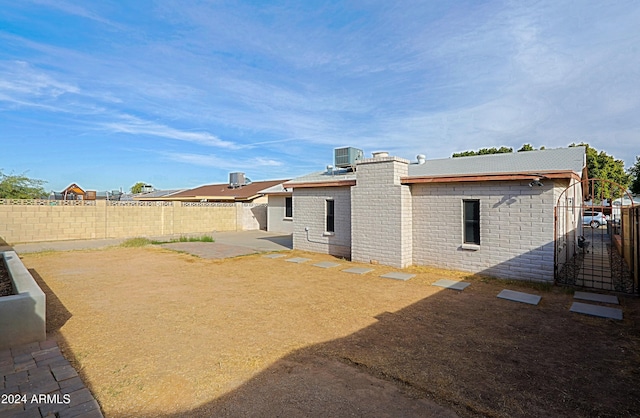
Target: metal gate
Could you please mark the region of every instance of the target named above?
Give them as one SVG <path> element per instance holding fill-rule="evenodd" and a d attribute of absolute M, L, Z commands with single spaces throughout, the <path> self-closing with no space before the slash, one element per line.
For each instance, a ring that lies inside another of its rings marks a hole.
<path fill-rule="evenodd" d="M 588 179 L 571 185 L 561 193 L 556 204 L 554 216 L 555 220 L 554 236 L 555 240 L 555 279 L 557 284 L 624 293 L 637 294 L 638 290 L 638 216 L 640 212 L 634 208 L 634 201 L 623 186 L 607 180 L 599 179 Z"/>

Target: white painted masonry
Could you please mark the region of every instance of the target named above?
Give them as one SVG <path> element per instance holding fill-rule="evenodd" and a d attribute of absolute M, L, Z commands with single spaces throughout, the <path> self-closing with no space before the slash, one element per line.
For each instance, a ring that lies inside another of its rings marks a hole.
<path fill-rule="evenodd" d="M 267 231 L 276 233 L 289 234 L 293 233 L 293 217 L 289 218 L 285 217 L 285 201 L 286 197 L 290 197 L 292 196 L 278 195 L 268 195 L 267 224 Z"/>
<path fill-rule="evenodd" d="M 395 157 L 379 157 L 359 161 L 356 173 L 356 186 L 351 187 L 351 201 L 352 211 L 351 215 L 352 239 L 351 254 L 352 260 L 366 263 L 373 262 L 403 268 L 412 264 L 412 211 L 410 186 L 400 184 L 400 178 L 407 176 L 409 161 Z"/>
<path fill-rule="evenodd" d="M 344 170 L 313 173 L 287 182 L 284 186 L 293 189 L 294 224 L 292 245 L 297 249 L 331 254 L 366 263 L 378 263 L 402 268 L 415 264 L 428 265 L 503 278 L 553 282 L 556 249 L 554 209 L 562 192 L 586 174 L 585 148 L 574 148 L 424 161 L 418 164 L 382 153 L 358 162 L 354 172 Z M 463 204 L 464 200 L 478 200 L 480 205 L 480 245 L 464 244 L 463 239 L 464 229 Z M 575 231 L 581 232 L 580 214 L 572 214 L 566 218 L 567 240 L 560 253 L 575 251 Z M 325 233 L 326 199 L 335 199 L 335 233 Z M 571 191 L 573 201 L 581 200 L 582 190 L 578 187 Z"/>
<path fill-rule="evenodd" d="M 541 281 L 551 281 L 554 277 L 554 189 L 552 181 L 546 181 L 544 187 L 530 188 L 527 181 L 497 181 L 484 182 L 415 184 L 412 188 L 413 202 L 413 262 L 419 264 L 472 272 L 490 276 Z M 475 249 L 463 249 L 463 202 L 466 198 L 480 200 L 480 245 Z"/>
<path fill-rule="evenodd" d="M 321 187 L 317 188 L 296 188 L 293 192 L 293 206 L 294 218 L 293 247 L 297 249 L 329 254 L 347 258 L 351 258 L 351 202 L 350 187 Z M 325 224 L 326 218 L 326 202 L 329 198 L 335 201 L 335 233 L 327 233 Z"/>

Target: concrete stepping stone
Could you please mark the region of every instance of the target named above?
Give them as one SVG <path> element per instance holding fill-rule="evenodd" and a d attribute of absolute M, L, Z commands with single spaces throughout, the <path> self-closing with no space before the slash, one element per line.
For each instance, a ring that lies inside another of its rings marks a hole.
<path fill-rule="evenodd" d="M 284 261 L 288 262 L 297 263 L 304 263 L 311 260 L 312 259 L 299 257 L 296 257 L 284 260 Z"/>
<path fill-rule="evenodd" d="M 459 290 L 463 290 L 471 284 L 471 283 L 467 282 L 455 281 L 447 279 L 442 279 L 435 282 L 431 285 L 450 289 Z"/>
<path fill-rule="evenodd" d="M 330 262 L 320 262 L 312 265 L 318 267 L 323 268 L 331 268 L 336 267 L 341 265 L 340 263 Z"/>
<path fill-rule="evenodd" d="M 571 307 L 569 311 L 583 314 L 600 317 L 621 320 L 623 319 L 622 309 L 589 304 L 577 302 L 574 302 Z"/>
<path fill-rule="evenodd" d="M 279 254 L 275 253 L 277 254 L 269 254 L 262 256 L 265 258 L 269 258 L 273 259 L 285 257 L 287 255 L 285 254 Z"/>
<path fill-rule="evenodd" d="M 411 274 L 398 272 L 392 272 L 379 276 L 383 278 L 388 278 L 397 280 L 401 280 L 405 281 L 415 277 L 415 274 Z"/>
<path fill-rule="evenodd" d="M 574 294 L 574 298 L 583 300 L 613 304 L 619 304 L 618 298 L 613 295 L 608 295 L 593 293 L 576 291 Z"/>
<path fill-rule="evenodd" d="M 355 268 L 351 268 L 343 270 L 341 271 L 354 274 L 364 274 L 372 271 L 375 269 L 353 267 Z"/>
<path fill-rule="evenodd" d="M 524 303 L 533 305 L 537 305 L 541 300 L 541 296 L 505 289 L 499 293 L 497 297 L 500 298 L 512 301 Z"/>

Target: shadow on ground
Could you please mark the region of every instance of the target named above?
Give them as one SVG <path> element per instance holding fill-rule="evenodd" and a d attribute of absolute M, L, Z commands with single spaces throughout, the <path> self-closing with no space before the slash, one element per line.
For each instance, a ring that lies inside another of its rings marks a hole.
<path fill-rule="evenodd" d="M 577 315 L 568 311 L 571 296 L 556 289 L 544 295 L 540 307 L 502 300 L 495 297 L 495 283 L 488 292 L 482 291 L 485 284 L 478 282 L 463 292 L 445 290 L 397 312 L 379 315 L 377 323 L 349 336 L 295 351 L 231 392 L 209 403 L 170 417 L 187 416 L 286 416 L 290 417 L 353 416 L 445 416 L 453 411 L 462 416 L 532 417 L 537 416 L 588 416 L 611 417 L 640 415 L 640 337 L 638 299 L 623 299 L 626 320 L 614 321 Z"/>
<path fill-rule="evenodd" d="M 287 235 L 283 236 L 275 236 L 259 237 L 256 239 L 262 240 L 266 240 L 274 243 L 280 245 L 289 249 L 293 249 L 293 239 L 292 235 Z"/>
<path fill-rule="evenodd" d="M 50 288 L 35 269 L 29 269 L 30 273 L 38 285 L 46 295 L 46 326 L 47 334 L 56 333 L 72 316 L 65 306 Z"/>

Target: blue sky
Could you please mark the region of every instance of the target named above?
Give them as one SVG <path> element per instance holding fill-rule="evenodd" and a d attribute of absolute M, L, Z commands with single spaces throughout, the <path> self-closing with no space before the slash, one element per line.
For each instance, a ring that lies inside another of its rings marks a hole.
<path fill-rule="evenodd" d="M 46 180 L 46 190 L 60 190 L 74 182 L 88 190 L 126 189 L 141 180 L 160 188 L 189 188 L 208 183 L 226 182 L 230 171 L 242 171 L 253 180 L 288 178 L 319 170 L 332 163 L 334 147 L 355 146 L 369 152 L 382 150 L 412 160 L 421 152 L 429 158 L 445 158 L 458 151 L 503 145 L 518 148 L 524 143 L 553 148 L 583 141 L 632 165 L 640 151 L 640 4 L 636 1 L 348 1 L 304 1 L 242 2 L 181 0 L 143 1 L 0 0 L 0 170 Z"/>

